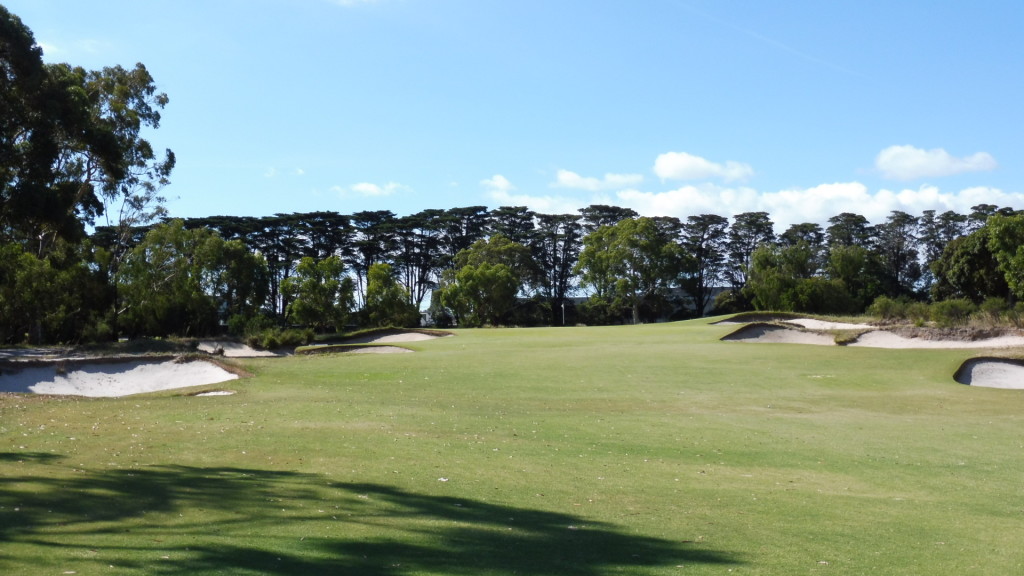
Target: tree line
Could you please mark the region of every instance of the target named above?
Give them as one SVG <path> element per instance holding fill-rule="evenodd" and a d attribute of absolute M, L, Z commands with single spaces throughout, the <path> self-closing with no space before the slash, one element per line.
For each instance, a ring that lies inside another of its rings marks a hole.
<path fill-rule="evenodd" d="M 777 234 L 769 213 L 751 211 L 728 218 L 714 214 L 646 218 L 627 208 L 593 204 L 573 214 L 540 214 L 519 206 L 430 209 L 402 217 L 386 210 L 342 214 L 330 211 L 254 217 L 222 216 L 169 220 L 160 192 L 169 182 L 175 159 L 170 149 L 159 155 L 142 134 L 159 126 L 161 110 L 168 102 L 142 64 L 89 71 L 64 64 L 45 64 L 29 29 L 0 5 L 0 344 L 96 341 L 145 336 L 205 336 L 225 331 L 244 336 L 296 325 L 320 332 L 354 326 L 417 325 L 427 307 L 432 322 L 465 326 L 595 324 L 638 322 L 753 309 L 857 314 L 882 297 L 897 301 L 1000 300 L 1009 306 L 1024 293 L 1024 214 L 984 203 L 966 213 L 927 211 L 915 216 L 898 210 L 874 225 L 861 215 L 843 212 L 824 225 L 800 222 Z"/>

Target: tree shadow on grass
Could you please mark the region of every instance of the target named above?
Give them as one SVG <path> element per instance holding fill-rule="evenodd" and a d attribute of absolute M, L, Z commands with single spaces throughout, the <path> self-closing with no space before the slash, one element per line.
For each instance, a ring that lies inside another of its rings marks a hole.
<path fill-rule="evenodd" d="M 287 575 L 324 574 L 394 576 L 425 573 L 559 576 L 569 574 L 587 576 L 668 566 L 702 564 L 739 564 L 734 556 L 693 543 L 627 533 L 623 527 L 570 514 L 452 497 L 417 493 L 392 486 L 369 484 L 337 484 L 320 475 L 251 469 L 159 466 L 133 470 L 77 471 L 68 475 L 0 477 L 0 541 L 19 545 L 16 553 L 0 558 L 0 571 L 32 564 L 33 559 L 66 558 L 72 570 L 84 565 L 83 550 L 97 555 L 96 566 L 115 565 L 143 573 L 177 576 L 211 573 Z"/>

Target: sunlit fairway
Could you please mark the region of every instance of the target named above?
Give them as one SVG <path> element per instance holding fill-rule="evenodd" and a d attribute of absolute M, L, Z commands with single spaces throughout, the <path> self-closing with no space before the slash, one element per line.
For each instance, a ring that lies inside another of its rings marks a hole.
<path fill-rule="evenodd" d="M 952 374 L 978 350 L 902 350 L 720 342 L 734 328 L 701 321 L 628 327 L 456 331 L 455 337 L 403 344 L 415 354 L 328 355 L 239 361 L 254 377 L 231 382 L 232 396 L 194 397 L 193 389 L 114 399 L 2 396 L 0 404 L 0 574 L 227 574 L 404 576 L 418 574 L 571 575 L 632 574 L 1024 574 L 1024 392 L 957 385 Z"/>

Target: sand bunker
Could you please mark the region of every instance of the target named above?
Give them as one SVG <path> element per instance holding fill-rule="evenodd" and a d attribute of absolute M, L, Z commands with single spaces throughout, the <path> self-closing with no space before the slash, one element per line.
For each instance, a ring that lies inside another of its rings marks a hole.
<path fill-rule="evenodd" d="M 24 367 L 8 364 L 3 367 L 0 376 L 0 392 L 29 393 L 94 397 L 119 397 L 134 394 L 211 384 L 237 379 L 237 375 L 209 362 L 201 361 L 182 362 L 175 360 L 156 361 L 144 359 L 137 359 L 122 362 L 86 363 L 67 361 L 43 365 L 29 364 Z"/>
<path fill-rule="evenodd" d="M 225 357 L 241 358 L 264 357 L 272 357 L 281 356 L 282 354 L 277 352 L 265 350 L 257 350 L 245 344 L 233 341 L 205 340 L 199 343 L 198 350 L 210 354 L 221 354 Z"/>
<path fill-rule="evenodd" d="M 783 323 L 771 324 L 760 322 L 751 323 L 727 336 L 723 340 L 766 343 L 812 344 L 817 345 L 835 345 L 835 337 L 826 331 L 843 330 L 868 330 L 843 344 L 847 346 L 898 349 L 985 349 L 1019 347 L 1024 347 L 1024 335 L 1007 335 L 975 340 L 951 339 L 932 339 L 924 337 L 907 337 L 884 330 L 871 329 L 871 325 L 833 322 L 802 318 L 786 319 Z M 806 330 L 787 327 L 786 324 L 801 326 Z"/>
<path fill-rule="evenodd" d="M 974 349 L 1003 348 L 1024 346 L 1024 336 L 1006 336 L 977 340 L 933 340 L 922 338 L 909 338 L 885 331 L 871 331 L 861 335 L 848 346 L 854 346 L 898 349 Z"/>
<path fill-rule="evenodd" d="M 353 338 L 344 340 L 345 344 L 357 344 L 368 343 L 378 344 L 412 342 L 430 340 L 451 335 L 447 333 L 414 331 L 385 330 L 374 332 Z"/>
<path fill-rule="evenodd" d="M 765 343 L 803 344 L 834 346 L 835 341 L 833 336 L 810 331 L 806 331 L 773 324 L 755 323 L 743 327 L 721 339 L 727 341 L 735 341 Z"/>
<path fill-rule="evenodd" d="M 961 384 L 984 387 L 1008 389 L 1024 389 L 1024 361 L 995 358 L 975 358 L 964 363 L 954 376 L 955 380 Z"/>

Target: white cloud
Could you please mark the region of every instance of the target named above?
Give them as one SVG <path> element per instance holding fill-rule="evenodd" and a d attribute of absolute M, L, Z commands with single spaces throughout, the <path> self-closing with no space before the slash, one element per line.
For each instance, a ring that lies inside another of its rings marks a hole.
<path fill-rule="evenodd" d="M 891 146 L 881 151 L 876 158 L 875 165 L 885 178 L 905 181 L 923 178 L 947 176 L 967 172 L 990 171 L 998 167 L 995 159 L 987 152 L 979 152 L 963 158 L 954 157 L 942 148 L 926 150 L 907 145 Z"/>
<path fill-rule="evenodd" d="M 812 222 L 827 226 L 827 219 L 845 211 L 860 214 L 873 223 L 881 223 L 895 209 L 919 216 L 924 210 L 953 211 L 963 214 L 971 213 L 971 206 L 984 203 L 1015 207 L 1024 207 L 1024 193 L 1007 193 L 998 189 L 981 187 L 964 189 L 956 192 L 944 192 L 933 186 L 923 186 L 917 189 L 888 190 L 884 188 L 873 193 L 864 185 L 858 182 L 839 182 L 819 185 L 807 188 L 793 188 L 770 192 L 761 192 L 748 187 L 726 187 L 709 184 L 682 187 L 664 192 L 646 192 L 635 190 L 619 191 L 615 203 L 635 210 L 644 216 L 674 216 L 684 220 L 688 216 L 709 213 L 730 217 L 743 212 L 764 211 L 770 215 L 779 233 L 795 223 Z"/>
<path fill-rule="evenodd" d="M 39 41 L 37 44 L 43 51 L 44 56 L 52 56 L 61 53 L 61 50 L 55 45 L 48 43 Z"/>
<path fill-rule="evenodd" d="M 517 188 L 506 178 L 499 174 L 497 174 L 492 177 L 487 179 L 481 180 L 480 184 L 491 194 L 498 193 L 508 193 Z"/>
<path fill-rule="evenodd" d="M 617 190 L 639 185 L 643 180 L 643 176 L 639 174 L 621 174 L 607 173 L 600 179 L 593 177 L 584 177 L 574 172 L 567 170 L 558 170 L 555 183 L 551 183 L 551 187 L 577 189 L 595 192 L 603 190 Z"/>
<path fill-rule="evenodd" d="M 371 4 L 376 2 L 378 0 L 333 0 L 335 4 L 346 7 L 351 7 L 366 4 Z"/>
<path fill-rule="evenodd" d="M 655 162 L 654 171 L 657 176 L 663 180 L 687 180 L 720 179 L 726 182 L 741 182 L 750 178 L 755 173 L 749 164 L 732 161 L 728 161 L 723 164 L 712 162 L 704 158 L 683 152 L 668 152 L 658 156 Z"/>
<path fill-rule="evenodd" d="M 504 176 L 498 174 L 480 182 L 489 198 L 493 201 L 494 205 L 507 206 L 525 206 L 536 212 L 546 214 L 553 214 L 576 213 L 579 208 L 589 204 L 576 198 L 564 196 L 536 196 L 524 194 L 512 194 L 516 187 Z"/>
<path fill-rule="evenodd" d="M 345 196 L 352 194 L 365 197 L 382 197 L 394 195 L 395 193 L 409 191 L 410 187 L 394 182 L 390 182 L 382 186 L 377 184 L 363 182 L 352 185 L 348 188 L 335 187 L 331 189 Z"/>

